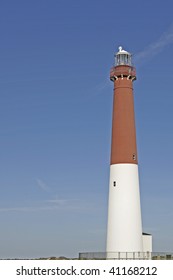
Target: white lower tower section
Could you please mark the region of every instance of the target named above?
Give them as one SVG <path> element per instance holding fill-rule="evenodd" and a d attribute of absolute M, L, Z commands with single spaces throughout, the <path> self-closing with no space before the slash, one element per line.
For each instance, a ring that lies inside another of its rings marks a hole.
<path fill-rule="evenodd" d="M 112 255 L 112 253 L 121 252 L 143 252 L 142 229 L 141 215 L 140 198 L 139 187 L 138 164 L 112 164 L 110 167 L 110 178 L 109 191 L 108 214 L 107 243 L 107 256 Z"/>

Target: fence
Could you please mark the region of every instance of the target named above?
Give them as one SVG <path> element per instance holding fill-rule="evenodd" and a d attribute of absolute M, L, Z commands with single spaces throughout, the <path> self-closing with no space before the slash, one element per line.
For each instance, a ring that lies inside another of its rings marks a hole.
<path fill-rule="evenodd" d="M 124 260 L 173 260 L 173 253 L 161 252 L 88 252 L 84 253 L 79 253 L 79 259 L 82 260 Z"/>

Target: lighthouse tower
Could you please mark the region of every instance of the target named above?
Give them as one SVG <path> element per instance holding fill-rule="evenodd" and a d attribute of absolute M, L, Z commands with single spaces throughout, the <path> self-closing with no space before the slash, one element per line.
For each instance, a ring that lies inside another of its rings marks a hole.
<path fill-rule="evenodd" d="M 106 249 L 108 258 L 113 256 L 127 254 L 128 253 L 143 252 L 143 241 L 142 232 L 141 211 L 139 185 L 137 148 L 136 143 L 136 134 L 134 108 L 133 81 L 136 80 L 136 71 L 132 64 L 132 55 L 128 52 L 119 47 L 119 51 L 115 55 L 115 64 L 110 73 L 110 78 L 114 84 L 113 118 L 112 121 L 112 140 L 111 149 L 110 172 L 109 192 L 108 213 L 107 242 L 107 249 Z"/>

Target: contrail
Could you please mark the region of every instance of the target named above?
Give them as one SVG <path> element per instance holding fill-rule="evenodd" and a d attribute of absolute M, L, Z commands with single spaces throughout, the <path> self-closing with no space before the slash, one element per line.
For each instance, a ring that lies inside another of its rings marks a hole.
<path fill-rule="evenodd" d="M 152 43 L 142 51 L 138 53 L 135 55 L 134 56 L 135 63 L 138 62 L 142 61 L 147 58 L 150 58 L 156 55 L 164 49 L 164 47 L 165 47 L 173 43 L 173 25 L 172 23 L 168 30 L 163 33 L 158 40 Z"/>

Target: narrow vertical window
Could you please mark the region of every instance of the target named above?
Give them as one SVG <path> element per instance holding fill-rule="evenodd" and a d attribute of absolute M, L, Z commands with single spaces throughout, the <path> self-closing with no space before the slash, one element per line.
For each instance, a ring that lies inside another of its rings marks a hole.
<path fill-rule="evenodd" d="M 136 160 L 136 154 L 133 154 L 133 160 Z"/>

